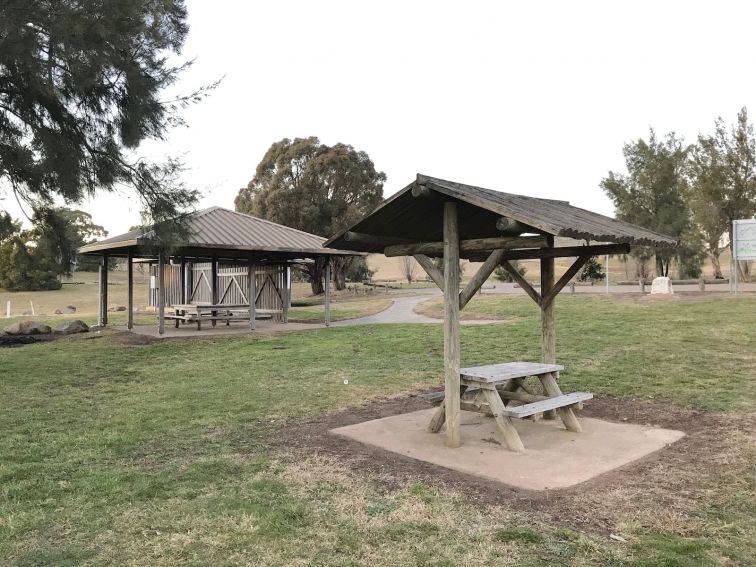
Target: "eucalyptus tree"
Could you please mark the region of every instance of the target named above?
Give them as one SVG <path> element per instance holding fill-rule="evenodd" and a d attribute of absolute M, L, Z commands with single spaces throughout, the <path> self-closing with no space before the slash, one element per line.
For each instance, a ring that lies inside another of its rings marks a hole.
<path fill-rule="evenodd" d="M 248 185 L 240 190 L 235 200 L 235 210 L 328 238 L 348 226 L 373 209 L 382 199 L 386 175 L 376 169 L 368 154 L 341 143 L 331 146 L 321 143 L 317 136 L 308 138 L 284 139 L 271 145 L 256 168 L 255 175 Z M 322 280 L 324 269 L 324 261 L 317 261 L 305 267 L 315 294 L 323 292 Z M 334 258 L 334 278 L 337 289 L 344 289 L 346 272 L 353 258 Z"/>

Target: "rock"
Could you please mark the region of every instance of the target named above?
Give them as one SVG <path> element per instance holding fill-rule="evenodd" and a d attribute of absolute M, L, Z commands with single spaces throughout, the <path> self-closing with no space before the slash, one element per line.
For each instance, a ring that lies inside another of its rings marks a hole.
<path fill-rule="evenodd" d="M 54 332 L 57 334 L 61 334 L 65 335 L 79 333 L 84 333 L 89 331 L 89 326 L 81 320 L 74 320 L 66 323 L 56 328 Z"/>
<path fill-rule="evenodd" d="M 652 282 L 651 294 L 674 294 L 673 289 L 671 283 L 670 277 L 656 277 Z"/>
<path fill-rule="evenodd" d="M 40 323 L 32 321 L 24 321 L 8 326 L 4 330 L 7 335 L 25 335 L 48 334 L 52 331 L 50 326 Z"/>
<path fill-rule="evenodd" d="M 128 310 L 125 306 L 117 304 L 113 304 L 109 306 L 108 311 L 111 312 L 120 312 Z"/>
<path fill-rule="evenodd" d="M 63 314 L 71 314 L 76 313 L 77 309 L 75 306 L 67 306 L 62 310 L 63 312 Z"/>
<path fill-rule="evenodd" d="M 60 309 L 55 309 L 53 313 L 56 315 L 64 314 L 62 313 L 64 312 Z"/>

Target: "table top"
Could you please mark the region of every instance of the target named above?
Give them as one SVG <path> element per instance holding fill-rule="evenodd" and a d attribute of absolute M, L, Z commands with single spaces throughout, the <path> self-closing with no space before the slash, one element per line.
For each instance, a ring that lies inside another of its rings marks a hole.
<path fill-rule="evenodd" d="M 504 381 L 513 379 L 539 375 L 552 372 L 559 372 L 565 368 L 561 365 L 541 363 L 536 363 L 520 361 L 463 368 L 460 371 L 461 377 L 467 380 L 484 383 L 488 383 Z"/>

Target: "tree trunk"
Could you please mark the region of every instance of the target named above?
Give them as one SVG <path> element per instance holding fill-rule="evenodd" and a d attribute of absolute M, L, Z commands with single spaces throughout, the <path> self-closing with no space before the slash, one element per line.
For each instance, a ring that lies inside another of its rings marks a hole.
<path fill-rule="evenodd" d="M 664 277 L 668 276 L 668 271 L 669 263 L 668 259 L 667 261 L 659 255 L 655 255 L 656 267 L 656 271 L 657 277 Z"/>
<path fill-rule="evenodd" d="M 718 250 L 715 252 L 709 252 L 708 254 L 712 264 L 714 275 L 713 273 L 715 279 L 723 279 L 723 276 L 721 268 L 720 257 L 720 253 Z"/>
<path fill-rule="evenodd" d="M 312 293 L 315 295 L 319 295 L 324 293 L 324 289 L 323 280 L 325 272 L 325 260 L 321 258 L 317 258 L 312 264 L 307 264 L 306 271 L 311 284 Z"/>
<path fill-rule="evenodd" d="M 332 270 L 334 285 L 336 290 L 342 290 L 346 289 L 346 273 L 353 261 L 355 257 L 334 257 L 332 260 Z"/>

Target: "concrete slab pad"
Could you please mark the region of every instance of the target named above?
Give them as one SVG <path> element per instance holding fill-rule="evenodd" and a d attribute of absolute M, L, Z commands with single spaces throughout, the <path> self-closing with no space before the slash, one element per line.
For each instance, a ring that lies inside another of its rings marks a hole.
<path fill-rule="evenodd" d="M 360 423 L 331 430 L 335 434 L 426 462 L 523 489 L 540 490 L 570 487 L 627 464 L 662 449 L 683 437 L 684 432 L 632 424 L 614 423 L 590 418 L 580 418 L 584 431 L 576 434 L 565 430 L 560 420 L 512 420 L 527 450 L 520 454 L 509 451 L 504 444 L 493 418 L 470 412 L 462 412 L 462 446 L 451 450 L 444 445 L 445 433 L 431 434 L 425 429 L 435 409 L 428 409 Z"/>

